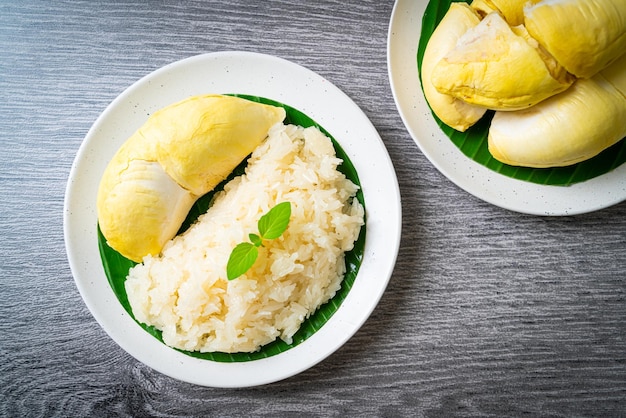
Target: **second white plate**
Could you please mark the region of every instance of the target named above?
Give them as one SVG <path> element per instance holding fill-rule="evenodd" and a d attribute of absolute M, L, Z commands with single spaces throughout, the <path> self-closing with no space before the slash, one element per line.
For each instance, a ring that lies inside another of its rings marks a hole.
<path fill-rule="evenodd" d="M 604 175 L 566 187 L 541 185 L 514 179 L 495 172 L 475 162 L 463 154 L 438 127 L 423 96 L 417 68 L 417 48 L 421 32 L 423 14 L 429 0 L 396 0 L 389 25 L 387 53 L 389 79 L 397 108 L 408 131 L 422 152 L 439 171 L 462 189 L 489 203 L 517 212 L 539 215 L 570 215 L 590 212 L 610 206 L 626 199 L 626 163 Z"/>

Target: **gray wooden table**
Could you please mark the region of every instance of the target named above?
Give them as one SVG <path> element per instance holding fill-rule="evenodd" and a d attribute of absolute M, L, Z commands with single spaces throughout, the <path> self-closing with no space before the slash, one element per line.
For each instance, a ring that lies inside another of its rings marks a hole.
<path fill-rule="evenodd" d="M 386 40 L 393 1 L 208 1 L 21 1 L 0 2 L 0 415 L 8 417 L 35 416 L 349 416 L 616 416 L 626 413 L 626 203 L 580 216 L 547 218 L 514 213 L 480 201 L 452 184 L 428 162 L 406 132 L 395 106 L 387 77 Z M 147 368 L 118 347 L 96 323 L 78 293 L 65 255 L 62 220 L 64 192 L 72 161 L 88 129 L 105 107 L 130 84 L 163 65 L 197 54 L 225 50 L 245 50 L 275 55 L 305 66 L 337 85 L 363 109 L 380 133 L 395 166 L 402 194 L 403 234 L 397 265 L 387 290 L 372 316 L 351 340 L 322 363 L 294 377 L 268 386 L 233 390 L 205 388 L 177 381 Z"/>

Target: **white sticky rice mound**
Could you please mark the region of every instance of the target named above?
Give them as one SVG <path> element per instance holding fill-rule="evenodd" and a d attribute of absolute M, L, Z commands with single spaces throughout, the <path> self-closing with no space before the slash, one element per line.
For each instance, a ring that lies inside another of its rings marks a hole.
<path fill-rule="evenodd" d="M 364 222 L 364 209 L 354 196 L 358 188 L 336 168 L 342 161 L 337 158 L 331 141 L 316 128 L 303 128 L 292 125 L 277 124 L 270 130 L 268 139 L 253 152 L 245 174 L 230 181 L 222 192 L 217 194 L 211 207 L 183 234 L 170 241 L 158 257 L 147 256 L 143 262 L 130 270 L 125 286 L 134 315 L 137 320 L 160 329 L 166 344 L 184 350 L 206 352 L 252 352 L 279 338 L 290 344 L 294 334 L 305 320 L 320 306 L 332 298 L 340 287 L 345 271 L 344 252 L 351 250 Z M 278 239 L 265 241 L 255 265 L 245 274 L 232 281 L 226 280 L 226 265 L 231 251 L 238 243 L 249 241 L 248 233 L 258 233 L 258 219 L 275 205 L 284 201 L 291 202 L 292 215 L 286 231 Z"/>

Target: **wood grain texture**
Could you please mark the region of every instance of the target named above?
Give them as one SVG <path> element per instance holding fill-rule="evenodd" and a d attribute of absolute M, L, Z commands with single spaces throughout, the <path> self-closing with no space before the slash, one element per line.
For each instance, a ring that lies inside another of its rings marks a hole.
<path fill-rule="evenodd" d="M 73 416 L 388 416 L 557 416 L 621 416 L 626 409 L 626 203 L 589 214 L 558 219 L 519 215 L 484 203 L 453 185 L 428 162 L 411 140 L 396 110 L 386 74 L 386 38 L 393 2 L 320 0 L 315 2 L 265 1 L 38 1 L 0 2 L 0 339 L 0 415 L 8 417 Z M 88 129 L 105 107 L 131 83 L 161 66 L 192 55 L 221 50 L 247 50 L 275 55 L 308 67 L 337 85 L 363 109 L 381 134 L 398 174 L 403 202 L 403 235 L 397 265 L 387 291 L 369 320 L 349 342 L 322 363 L 294 377 L 267 386 L 235 390 L 202 388 L 165 377 L 131 358 L 102 331 L 82 301 L 69 270 L 63 242 L 63 198 L 71 163 Z"/>

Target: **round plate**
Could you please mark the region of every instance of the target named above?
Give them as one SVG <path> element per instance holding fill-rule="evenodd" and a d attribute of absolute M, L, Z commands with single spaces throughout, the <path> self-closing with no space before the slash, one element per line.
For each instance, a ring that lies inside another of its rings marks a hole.
<path fill-rule="evenodd" d="M 567 186 L 555 186 L 541 185 L 511 178 L 493 171 L 475 162 L 463 154 L 438 127 L 423 95 L 417 69 L 417 48 L 422 26 L 422 17 L 429 0 L 397 0 L 393 8 L 388 35 L 387 55 L 389 78 L 395 102 L 406 128 L 422 152 L 440 172 L 462 189 L 485 201 L 503 208 L 523 213 L 538 215 L 570 215 L 589 212 L 610 206 L 626 199 L 626 163 L 610 172 L 587 181 Z"/>
<path fill-rule="evenodd" d="M 294 375 L 318 363 L 342 346 L 363 324 L 376 306 L 386 287 L 396 262 L 401 232 L 401 206 L 399 189 L 393 166 L 383 142 L 368 118 L 354 102 L 330 82 L 299 65 L 271 56 L 246 52 L 216 52 L 192 57 L 166 66 L 146 76 L 131 86 L 112 102 L 95 122 L 81 145 L 71 169 L 65 197 L 64 218 L 64 235 L 69 262 L 77 286 L 86 304 L 97 321 L 115 342 L 138 360 L 164 374 L 183 381 L 210 387 L 245 387 L 271 383 Z M 168 347 L 146 332 L 127 314 L 109 286 L 98 251 L 96 203 L 97 188 L 104 169 L 116 151 L 129 136 L 142 125 L 152 112 L 192 95 L 207 93 L 235 93 L 266 97 L 296 108 L 323 126 L 338 142 L 352 161 L 359 176 L 366 205 L 367 232 L 362 263 L 352 288 L 338 310 L 320 330 L 299 345 L 272 357 L 241 363 L 223 363 L 195 358 Z"/>

